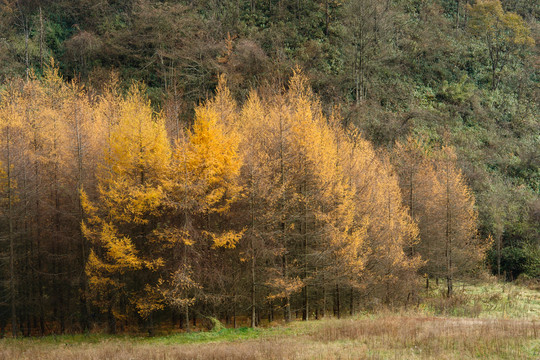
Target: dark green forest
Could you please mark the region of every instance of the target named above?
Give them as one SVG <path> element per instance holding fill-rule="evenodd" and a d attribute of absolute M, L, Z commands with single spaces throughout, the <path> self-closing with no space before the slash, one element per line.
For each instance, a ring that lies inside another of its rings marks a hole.
<path fill-rule="evenodd" d="M 455 149 L 457 164 L 476 199 L 479 238 L 492 240 L 485 262 L 485 270 L 507 281 L 540 278 L 540 53 L 540 2 L 533 0 L 252 0 L 0 0 L 0 90 L 4 91 L 18 82 L 44 80 L 51 67 L 58 70 L 66 82 L 72 81 L 85 88 L 89 96 L 109 95 L 111 78 L 117 78 L 119 91 L 127 93 L 134 80 L 142 83 L 154 110 L 163 114 L 168 129 L 189 127 L 194 122 L 196 106 L 213 97 L 222 74 L 235 103 L 245 104 L 252 89 L 261 89 L 262 95 L 288 87 L 295 71 L 305 76 L 325 116 L 331 119 L 336 112 L 344 129 L 356 129 L 363 138 L 371 142 L 378 153 L 399 153 L 397 144 L 413 139 L 429 150 L 449 146 Z M 61 307 L 42 305 L 60 302 L 54 289 L 59 284 L 20 290 L 34 313 L 10 309 L 9 285 L 0 295 L 0 328 L 4 328 L 13 313 L 19 311 L 19 323 L 44 331 L 46 322 L 58 320 Z M 50 285 L 67 280 L 72 288 L 64 296 L 74 296 L 72 310 L 77 312 L 78 292 L 72 289 L 85 286 L 84 279 L 67 276 L 50 280 Z M 62 259 L 52 256 L 49 267 L 39 262 L 34 279 L 48 277 L 39 270 L 60 273 Z M 0 277 L 9 283 L 7 260 L 0 266 Z M 3 253 L 9 253 L 7 238 L 1 237 L 0 246 Z M 33 268 L 22 260 L 16 265 L 21 269 Z M 25 245 L 17 250 L 21 254 L 34 250 Z M 111 319 L 114 308 L 99 320 Z M 24 188 L 24 180 L 18 180 L 17 186 Z M 77 223 L 66 216 L 66 223 Z"/>

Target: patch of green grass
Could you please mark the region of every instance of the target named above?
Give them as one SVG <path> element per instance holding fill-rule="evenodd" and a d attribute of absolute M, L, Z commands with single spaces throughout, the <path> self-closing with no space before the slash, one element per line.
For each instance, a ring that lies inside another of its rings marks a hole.
<path fill-rule="evenodd" d="M 188 344 L 214 342 L 231 341 L 254 339 L 261 337 L 261 336 L 267 329 L 251 328 L 244 327 L 235 329 L 229 328 L 225 328 L 217 331 L 181 333 L 158 337 L 144 338 L 143 341 L 149 343 L 162 344 L 164 345 L 169 344 Z"/>
<path fill-rule="evenodd" d="M 128 342 L 140 344 L 172 345 L 181 344 L 193 344 L 215 342 L 228 342 L 264 338 L 272 338 L 280 336 L 292 336 L 301 335 L 310 332 L 310 329 L 316 326 L 317 322 L 309 323 L 294 322 L 285 326 L 277 326 L 266 328 L 250 328 L 246 327 L 236 328 L 223 328 L 217 331 L 193 331 L 188 333 L 184 332 L 152 337 L 136 335 L 85 334 L 63 335 L 53 335 L 41 337 L 13 338 L 0 339 L 0 344 L 5 344 L 6 346 L 19 345 L 23 346 L 32 344 L 39 345 L 61 345 L 94 344 L 108 342 Z"/>

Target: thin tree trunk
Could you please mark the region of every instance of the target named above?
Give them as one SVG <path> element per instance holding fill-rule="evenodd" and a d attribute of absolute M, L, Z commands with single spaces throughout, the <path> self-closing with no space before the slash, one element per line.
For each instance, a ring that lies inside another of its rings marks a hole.
<path fill-rule="evenodd" d="M 323 302 L 321 314 L 321 317 L 324 318 L 326 314 L 326 305 L 327 307 L 326 300 L 326 288 L 323 284 L 322 294 Z"/>
<path fill-rule="evenodd" d="M 79 226 L 78 231 L 80 246 L 80 257 L 81 255 L 80 263 L 79 288 L 80 294 L 79 298 L 80 320 L 81 328 L 85 331 L 89 330 L 88 311 L 88 307 L 86 297 L 88 290 L 87 285 L 85 268 L 86 260 L 86 245 L 81 226 Z M 78 170 L 77 175 L 77 195 L 78 217 L 79 215 L 78 223 L 81 224 L 84 218 L 84 213 L 81 200 L 81 197 L 83 189 L 83 164 L 82 141 L 79 117 L 79 110 L 77 107 L 74 112 L 75 120 L 76 141 L 77 151 L 77 166 Z"/>
<path fill-rule="evenodd" d="M 283 119 L 280 117 L 279 129 L 280 133 L 280 185 L 282 188 L 282 193 L 284 193 L 283 188 L 285 185 L 285 173 L 284 154 L 283 123 Z M 281 242 L 285 249 L 287 244 L 285 218 L 284 210 L 285 206 L 285 195 L 283 194 L 280 200 L 280 222 L 281 238 Z M 286 322 L 291 322 L 290 296 L 288 293 L 285 299 L 284 318 Z M 282 258 L 283 266 L 283 275 L 286 280 L 288 279 L 288 264 L 287 255 L 286 251 Z"/>
<path fill-rule="evenodd" d="M 502 237 L 499 233 L 497 236 L 497 272 L 499 279 L 501 276 L 501 266 L 502 248 Z"/>
<path fill-rule="evenodd" d="M 11 318 L 12 324 L 12 336 L 15 338 L 18 332 L 17 323 L 16 301 L 17 301 L 15 278 L 15 251 L 13 222 L 12 189 L 11 159 L 11 139 L 10 128 L 8 124 L 6 131 L 7 168 L 7 186 L 8 208 L 7 214 L 8 220 L 8 240 L 10 248 L 10 291 Z"/>
<path fill-rule="evenodd" d="M 291 320 L 291 313 L 290 300 L 290 296 L 288 293 L 285 299 L 285 303 L 284 316 L 286 322 L 290 322 Z M 287 257 L 285 254 L 283 257 L 283 259 L 284 275 L 286 279 L 288 278 Z"/>
<path fill-rule="evenodd" d="M 252 279 L 251 294 L 251 327 L 254 328 L 256 327 L 256 307 L 255 286 L 255 259 L 253 255 L 252 257 L 251 272 Z"/>
<path fill-rule="evenodd" d="M 341 318 L 340 299 L 340 293 L 339 286 L 340 285 L 336 284 L 336 308 L 337 318 L 339 319 Z"/>
<path fill-rule="evenodd" d="M 254 241 L 255 231 L 254 200 L 253 167 L 251 167 L 251 173 L 250 171 L 251 181 L 251 195 L 250 199 L 251 225 L 251 231 L 252 229 L 250 247 L 251 245 L 251 291 L 251 327 L 254 328 L 256 327 L 256 270 L 256 262 Z"/>
<path fill-rule="evenodd" d="M 233 326 L 236 330 L 237 326 L 237 319 L 236 302 L 236 298 L 233 303 Z"/>
<path fill-rule="evenodd" d="M 36 158 L 33 163 L 34 167 L 34 184 L 35 208 L 35 217 L 34 221 L 35 231 L 36 251 L 37 259 L 37 269 L 36 271 L 37 275 L 38 301 L 39 314 L 40 332 L 41 336 L 45 335 L 45 314 L 43 302 L 44 297 L 43 288 L 43 281 L 41 273 L 42 269 L 42 262 L 43 258 L 41 254 L 41 231 L 42 227 L 40 211 L 41 206 L 40 201 L 40 193 L 39 182 L 38 182 L 40 174 L 39 167 L 39 162 Z M 33 148 L 34 154 L 39 154 L 37 127 L 35 125 L 33 135 Z M 27 111 L 27 122 L 32 124 L 32 121 L 29 113 Z"/>
<path fill-rule="evenodd" d="M 307 203 L 304 201 L 304 222 L 303 226 L 304 248 L 304 281 L 303 296 L 304 294 L 303 301 L 303 313 L 302 317 L 303 321 L 309 320 L 309 292 L 307 283 L 308 271 L 308 240 L 307 227 L 308 219 L 307 221 L 308 213 Z M 304 180 L 303 189 L 304 195 L 304 199 L 308 198 L 307 197 L 307 186 Z"/>
<path fill-rule="evenodd" d="M 55 292 L 57 294 L 57 298 L 55 302 L 54 307 L 57 312 L 60 323 L 60 333 L 63 334 L 65 330 L 65 311 L 61 308 L 67 305 L 64 299 L 64 289 L 63 268 L 63 261 L 59 261 L 58 258 L 61 258 L 61 248 L 62 248 L 60 236 L 61 229 L 60 222 L 60 211 L 59 168 L 57 133 L 57 120 L 55 117 L 53 124 L 54 140 L 53 138 L 54 164 L 54 173 L 53 177 L 54 183 L 53 193 L 54 201 L 54 225 L 55 241 L 54 250 L 57 257 L 54 262 L 55 274 L 57 274 L 57 288 Z"/>
<path fill-rule="evenodd" d="M 185 322 L 185 329 L 187 333 L 191 332 L 190 326 L 189 311 L 189 306 L 187 305 L 186 304 L 184 308 Z"/>
<path fill-rule="evenodd" d="M 450 207 L 449 170 L 449 165 L 447 160 L 446 167 L 446 234 L 445 232 L 446 238 L 447 270 L 447 296 L 451 298 L 453 289 L 452 282 L 452 255 L 451 232 L 451 216 Z"/>
<path fill-rule="evenodd" d="M 351 287 L 350 294 L 350 316 L 353 316 L 354 314 L 354 288 Z"/>
<path fill-rule="evenodd" d="M 188 208 L 187 203 L 187 198 L 184 198 L 184 224 L 183 228 L 185 233 L 188 233 L 189 229 L 189 218 L 187 208 Z M 183 155 L 184 173 L 184 193 L 188 194 L 188 190 L 187 181 L 188 177 L 187 162 L 186 154 L 185 151 Z M 185 242 L 183 245 L 183 257 L 182 261 L 185 269 L 188 269 L 188 261 L 187 250 L 188 246 Z M 186 327 L 186 332 L 191 332 L 190 326 L 189 315 L 189 305 L 186 303 L 184 311 L 185 311 Z M 193 321 L 193 326 L 196 327 L 196 319 L 194 314 Z M 186 139 L 181 139 L 184 141 Z"/>

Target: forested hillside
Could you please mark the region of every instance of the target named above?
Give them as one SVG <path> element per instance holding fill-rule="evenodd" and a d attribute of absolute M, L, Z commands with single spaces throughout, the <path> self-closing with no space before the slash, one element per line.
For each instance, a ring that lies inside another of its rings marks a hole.
<path fill-rule="evenodd" d="M 137 325 L 152 330 L 156 323 L 175 323 L 187 329 L 194 318 L 214 317 L 234 322 L 238 316 L 249 316 L 254 327 L 263 317 L 285 319 L 348 314 L 365 307 L 418 302 L 417 289 L 431 279 L 445 279 L 449 297 L 454 279 L 489 271 L 508 280 L 540 277 L 540 159 L 539 64 L 540 6 L 537 1 L 500 0 L 278 0 L 169 0 L 0 0 L 0 192 L 1 196 L 0 281 L 0 333 L 7 328 L 15 334 L 43 334 L 107 326 L 110 332 L 128 330 Z"/>

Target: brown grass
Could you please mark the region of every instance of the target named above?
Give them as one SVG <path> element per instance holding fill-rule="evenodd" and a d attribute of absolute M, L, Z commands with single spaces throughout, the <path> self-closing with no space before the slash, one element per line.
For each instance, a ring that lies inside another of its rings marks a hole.
<path fill-rule="evenodd" d="M 131 359 L 281 359 L 468 359 L 476 358 L 489 359 L 540 359 L 540 322 L 531 320 L 469 319 L 393 316 L 387 315 L 378 318 L 351 320 L 326 320 L 293 325 L 292 335 L 284 336 L 275 331 L 254 340 L 181 345 L 166 345 L 144 341 L 114 340 L 104 340 L 97 343 L 53 344 L 36 341 L 15 341 L 0 343 L 0 359 L 79 359 L 83 360 L 112 359 L 126 360 Z"/>
<path fill-rule="evenodd" d="M 512 358 L 516 359 L 527 358 L 536 358 L 532 352 L 528 353 L 526 348 L 529 343 L 534 343 L 538 338 L 540 327 L 535 321 L 521 320 L 479 319 L 468 319 L 387 317 L 376 320 L 361 320 L 338 323 L 325 326 L 314 335 L 318 341 L 329 342 L 344 340 L 366 343 L 369 349 L 379 349 L 381 353 L 391 353 L 398 358 L 440 358 L 445 359 L 478 358 Z"/>

